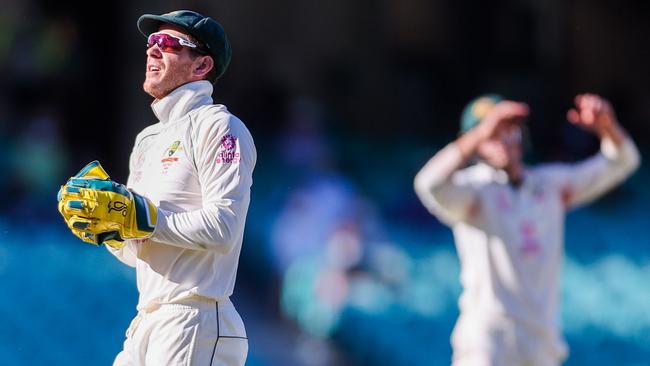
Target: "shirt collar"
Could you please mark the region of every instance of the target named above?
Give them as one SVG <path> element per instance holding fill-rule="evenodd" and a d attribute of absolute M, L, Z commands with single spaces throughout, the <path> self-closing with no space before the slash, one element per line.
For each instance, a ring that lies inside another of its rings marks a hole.
<path fill-rule="evenodd" d="M 489 172 L 490 179 L 494 182 L 501 184 L 509 184 L 511 183 L 507 173 L 505 170 L 495 168 L 492 166 L 482 161 L 477 164 L 482 165 L 485 170 Z M 528 170 L 525 166 L 522 178 L 522 182 L 525 182 L 528 174 Z"/>
<path fill-rule="evenodd" d="M 191 82 L 180 86 L 163 98 L 154 100 L 151 106 L 154 113 L 161 123 L 166 123 L 180 118 L 192 110 L 203 105 L 213 104 L 213 100 L 211 96 L 213 89 L 212 85 L 209 81 L 202 80 Z"/>

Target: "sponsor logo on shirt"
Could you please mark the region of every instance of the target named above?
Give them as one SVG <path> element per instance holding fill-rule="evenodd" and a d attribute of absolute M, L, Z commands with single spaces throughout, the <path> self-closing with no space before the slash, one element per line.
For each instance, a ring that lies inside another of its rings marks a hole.
<path fill-rule="evenodd" d="M 221 148 L 217 156 L 216 163 L 221 164 L 228 164 L 239 163 L 240 159 L 240 153 L 236 151 L 237 149 L 237 137 L 231 134 L 224 135 L 220 141 Z"/>
<path fill-rule="evenodd" d="M 523 239 L 520 248 L 521 253 L 525 256 L 529 256 L 538 254 L 541 250 L 541 245 L 537 238 L 537 233 L 536 226 L 533 222 L 529 221 L 525 221 L 520 223 L 519 227 L 520 233 Z"/>

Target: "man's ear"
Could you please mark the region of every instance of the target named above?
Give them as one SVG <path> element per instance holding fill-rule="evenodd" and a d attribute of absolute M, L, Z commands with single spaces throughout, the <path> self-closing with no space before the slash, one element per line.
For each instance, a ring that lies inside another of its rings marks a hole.
<path fill-rule="evenodd" d="M 196 59 L 195 66 L 193 72 L 195 76 L 203 78 L 214 68 L 214 62 L 211 56 L 202 56 Z"/>

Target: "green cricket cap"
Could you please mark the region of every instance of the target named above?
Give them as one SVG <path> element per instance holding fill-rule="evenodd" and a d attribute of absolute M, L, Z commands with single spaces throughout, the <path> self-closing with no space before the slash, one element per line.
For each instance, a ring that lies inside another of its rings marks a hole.
<path fill-rule="evenodd" d="M 468 103 L 463 110 L 460 121 L 461 133 L 465 133 L 480 123 L 480 122 L 489 112 L 495 105 L 504 100 L 503 96 L 496 94 L 486 94 L 477 97 Z"/>
<path fill-rule="evenodd" d="M 209 55 L 213 57 L 217 73 L 219 78 L 225 72 L 231 60 L 232 52 L 230 44 L 223 27 L 216 20 L 193 11 L 187 10 L 179 10 L 160 15 L 145 14 L 140 17 L 137 22 L 137 26 L 140 32 L 146 37 L 153 33 L 157 32 L 160 26 L 165 23 L 180 27 L 204 45 Z"/>

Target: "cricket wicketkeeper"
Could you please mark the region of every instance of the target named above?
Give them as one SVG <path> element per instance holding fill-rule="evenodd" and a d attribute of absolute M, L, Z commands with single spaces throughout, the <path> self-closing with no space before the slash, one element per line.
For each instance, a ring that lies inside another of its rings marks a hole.
<path fill-rule="evenodd" d="M 186 9 L 161 15 L 142 15 L 136 24 L 147 40 L 147 57 L 144 90 L 154 98 L 152 109 L 159 122 L 145 128 L 136 138 L 130 160 L 130 174 L 126 185 L 112 181 L 98 162 L 90 163 L 60 189 L 58 207 L 72 232 L 83 241 L 95 244 L 104 244 L 119 260 L 136 269 L 139 294 L 138 313 L 128 329 L 123 349 L 116 357 L 113 366 L 244 365 L 248 350 L 248 341 L 242 320 L 229 298 L 233 292 L 249 202 L 256 151 L 251 135 L 243 123 L 223 105 L 212 103 L 213 84 L 224 73 L 231 59 L 231 47 L 222 26 L 211 18 Z"/>

